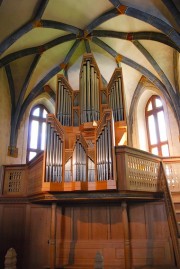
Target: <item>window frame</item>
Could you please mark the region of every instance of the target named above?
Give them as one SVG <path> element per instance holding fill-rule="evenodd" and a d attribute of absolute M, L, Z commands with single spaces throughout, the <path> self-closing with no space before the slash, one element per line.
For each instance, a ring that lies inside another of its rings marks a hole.
<path fill-rule="evenodd" d="M 161 156 L 166 157 L 168 156 L 163 156 L 162 151 L 162 149 L 161 149 L 163 145 L 167 145 L 168 147 L 169 155 L 170 155 L 168 139 L 168 136 L 166 141 L 161 141 L 160 136 L 159 126 L 158 121 L 158 117 L 157 119 L 158 112 L 160 112 L 162 111 L 165 117 L 164 110 L 164 109 L 162 101 L 160 97 L 161 96 L 156 95 L 152 95 L 149 99 L 146 105 L 145 110 L 146 127 L 148 140 L 148 145 L 150 153 L 152 153 L 152 149 L 157 147 L 158 151 L 158 156 Z M 156 130 L 157 142 L 156 144 L 151 144 L 150 133 L 148 119 L 149 115 L 150 116 L 152 115 L 154 116 L 155 130 Z M 163 106 L 158 107 L 157 108 L 155 104 L 157 98 L 158 99 L 161 101 L 162 105 Z M 148 107 L 151 101 L 152 105 L 152 110 L 148 111 Z M 167 125 L 166 127 L 166 134 L 167 132 Z"/>
<path fill-rule="evenodd" d="M 26 158 L 26 162 L 27 162 L 31 161 L 34 157 L 30 160 L 29 161 L 29 156 L 30 152 L 34 152 L 36 153 L 36 157 L 40 152 L 44 151 L 41 149 L 41 145 L 42 129 L 43 123 L 46 123 L 46 118 L 43 118 L 43 114 L 44 108 L 48 114 L 49 113 L 48 109 L 43 105 L 41 104 L 37 104 L 39 105 L 36 105 L 31 109 L 29 117 L 28 132 L 27 149 Z M 30 147 L 31 138 L 31 134 L 32 124 L 33 120 L 35 120 L 39 122 L 38 137 L 37 144 L 37 148 L 35 149 Z M 39 116 L 37 116 L 33 115 L 34 112 L 38 107 L 40 110 Z"/>

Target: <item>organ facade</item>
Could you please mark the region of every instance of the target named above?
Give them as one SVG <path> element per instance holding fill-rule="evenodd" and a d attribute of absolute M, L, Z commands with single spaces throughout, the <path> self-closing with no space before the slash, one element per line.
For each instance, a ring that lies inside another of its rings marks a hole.
<path fill-rule="evenodd" d="M 61 183 L 67 186 L 71 183 L 71 188 L 80 189 L 97 189 L 97 182 L 106 182 L 107 188 L 116 188 L 116 168 L 114 147 L 118 144 L 121 137 L 125 134 L 126 130 L 125 112 L 123 86 L 122 73 L 120 68 L 115 69 L 114 73 L 107 87 L 104 89 L 101 79 L 101 75 L 98 67 L 92 55 L 90 54 L 85 54 L 82 61 L 79 78 L 79 82 L 80 88 L 78 92 L 73 90 L 64 76 L 58 76 L 57 87 L 56 107 L 55 116 L 49 114 L 47 120 L 46 152 L 45 157 L 45 182 L 57 183 Z M 122 125 L 124 129 L 122 133 Z"/>

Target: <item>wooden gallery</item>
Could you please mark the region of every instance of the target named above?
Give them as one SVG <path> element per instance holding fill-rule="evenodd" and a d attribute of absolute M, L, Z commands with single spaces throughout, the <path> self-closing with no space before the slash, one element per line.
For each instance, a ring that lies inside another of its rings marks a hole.
<path fill-rule="evenodd" d="M 1 100 L 0 117 L 1 152 L 0 165 L 0 268 L 35 269 L 88 269 L 92 268 L 111 269 L 166 269 L 180 269 L 180 153 L 179 133 L 180 121 L 180 90 L 178 68 L 179 54 L 177 26 L 180 20 L 174 15 L 178 12 L 176 1 L 160 1 L 159 12 L 150 0 L 143 7 L 131 1 L 109 1 L 105 0 L 97 1 L 82 1 L 76 5 L 75 1 L 33 1 L 24 1 L 21 8 L 26 12 L 25 5 L 31 9 L 34 4 L 34 19 L 20 24 L 26 14 L 20 14 L 19 23 L 9 30 L 9 37 L 2 31 L 4 37 L 0 45 L 1 57 L 0 61 L 2 86 L 0 85 Z M 173 83 L 164 65 L 158 65 L 162 53 L 165 60 L 165 52 L 161 52 L 161 46 L 166 47 L 169 56 L 172 51 L 175 74 Z M 15 4 L 0 0 L 2 12 L 9 14 L 11 5 L 15 8 Z M 74 6 L 78 15 L 81 10 L 86 14 L 84 21 L 88 26 L 84 28 L 82 19 L 73 13 L 67 3 Z M 123 25 L 123 20 L 131 23 L 129 33 Z M 150 27 L 146 21 L 148 11 L 152 14 Z M 120 42 L 118 46 L 113 45 L 110 41 L 112 37 Z M 127 56 L 132 46 L 135 50 L 135 55 Z M 14 261 L 7 252 L 13 248 Z M 136 56 L 141 53 L 145 64 Z M 48 38 L 44 31 L 52 31 Z M 119 26 L 111 24 L 116 19 Z M 88 13 L 86 4 L 93 11 Z M 50 66 L 51 61 L 59 64 Z M 13 24 L 13 14 L 9 24 Z M 138 79 L 134 86 L 133 79 Z M 161 17 L 155 16 L 161 12 Z M 157 42 L 159 50 L 155 49 Z M 26 57 L 29 69 L 25 63 Z M 75 70 L 78 75 L 74 78 Z M 147 40 L 140 43 L 140 39 Z M 134 78 L 130 75 L 135 72 Z M 21 80 L 17 79 L 20 73 Z M 5 28 L 11 27 L 6 24 Z M 64 3 L 62 8 L 60 2 Z"/>

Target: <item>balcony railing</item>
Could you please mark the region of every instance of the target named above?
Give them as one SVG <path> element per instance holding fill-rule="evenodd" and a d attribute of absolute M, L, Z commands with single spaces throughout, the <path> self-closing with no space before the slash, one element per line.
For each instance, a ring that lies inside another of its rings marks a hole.
<path fill-rule="evenodd" d="M 168 181 L 168 185 L 171 192 L 180 192 L 180 157 L 172 157 L 168 158 L 164 158 L 163 161 L 165 171 L 167 180 Z"/>
<path fill-rule="evenodd" d="M 119 192 L 124 191 L 154 192 L 152 193 L 161 191 L 160 186 L 160 165 L 163 164 L 169 188 L 171 192 L 176 192 L 180 191 L 180 158 L 178 157 L 163 158 L 157 157 L 149 153 L 125 146 L 116 147 L 115 154 L 115 158 L 117 170 L 117 189 Z M 71 187 L 64 189 L 62 186 L 63 182 L 56 182 L 54 187 L 50 186 L 54 183 L 48 184 L 44 181 L 45 173 L 45 161 L 44 154 L 41 153 L 26 165 L 10 165 L 4 166 L 4 170 L 3 195 L 26 196 L 37 194 L 42 192 L 55 191 L 73 191 Z M 73 179 L 69 176 L 68 184 L 73 183 Z M 108 187 L 104 185 L 104 190 L 108 190 Z M 99 190 L 98 186 L 97 188 L 92 190 Z M 110 185 L 109 190 L 112 189 Z M 103 189 L 103 183 L 102 185 L 102 191 Z M 88 181 L 88 176 L 86 180 Z"/>

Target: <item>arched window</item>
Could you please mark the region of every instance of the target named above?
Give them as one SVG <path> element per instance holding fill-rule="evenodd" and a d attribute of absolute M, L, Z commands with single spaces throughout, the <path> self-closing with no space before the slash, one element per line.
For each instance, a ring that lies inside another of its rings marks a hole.
<path fill-rule="evenodd" d="M 161 156 L 169 156 L 169 149 L 165 122 L 164 111 L 162 102 L 159 96 L 155 95 L 153 95 L 149 100 L 147 104 L 145 109 L 145 113 L 147 128 L 148 135 L 149 149 L 151 153 Z"/>
<path fill-rule="evenodd" d="M 34 158 L 37 154 L 43 150 L 44 150 L 45 142 L 46 122 L 46 117 L 48 112 L 44 106 L 42 105 L 36 105 L 31 111 L 29 119 L 29 129 L 28 138 L 27 157 L 27 161 L 29 161 Z"/>

